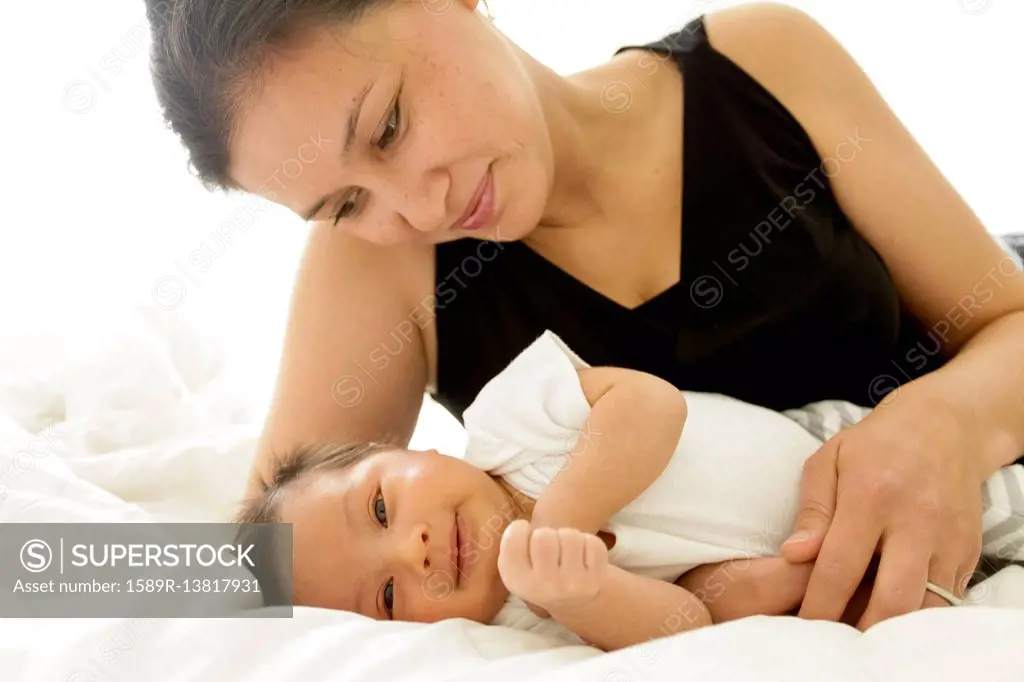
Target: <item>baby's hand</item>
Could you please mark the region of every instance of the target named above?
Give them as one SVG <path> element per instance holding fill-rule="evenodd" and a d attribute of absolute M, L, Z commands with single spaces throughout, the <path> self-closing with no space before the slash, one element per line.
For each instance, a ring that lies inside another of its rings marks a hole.
<path fill-rule="evenodd" d="M 603 583 L 608 565 L 608 551 L 606 545 L 598 536 L 571 528 L 533 528 L 526 520 L 517 520 L 509 525 L 502 536 L 498 559 L 499 575 L 509 592 L 527 602 L 551 612 L 574 608 L 587 604 L 597 595 Z"/>

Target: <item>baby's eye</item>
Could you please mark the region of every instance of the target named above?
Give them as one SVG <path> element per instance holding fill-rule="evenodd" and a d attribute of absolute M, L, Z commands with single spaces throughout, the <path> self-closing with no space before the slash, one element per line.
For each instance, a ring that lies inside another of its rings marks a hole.
<path fill-rule="evenodd" d="M 393 618 L 394 599 L 393 590 L 394 592 L 393 578 L 388 580 L 383 591 L 383 601 L 385 609 L 389 619 Z"/>
<path fill-rule="evenodd" d="M 387 518 L 384 500 L 381 492 L 378 492 L 377 496 L 374 502 L 374 514 L 378 522 L 385 528 L 387 528 Z"/>

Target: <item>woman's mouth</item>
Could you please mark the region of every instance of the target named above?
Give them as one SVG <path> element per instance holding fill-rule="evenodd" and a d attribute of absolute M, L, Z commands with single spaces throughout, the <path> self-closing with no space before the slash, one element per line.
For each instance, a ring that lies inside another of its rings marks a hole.
<path fill-rule="evenodd" d="M 494 182 L 491 164 L 489 165 L 463 216 L 457 224 L 457 229 L 472 231 L 478 230 L 487 226 L 493 217 L 494 211 Z"/>

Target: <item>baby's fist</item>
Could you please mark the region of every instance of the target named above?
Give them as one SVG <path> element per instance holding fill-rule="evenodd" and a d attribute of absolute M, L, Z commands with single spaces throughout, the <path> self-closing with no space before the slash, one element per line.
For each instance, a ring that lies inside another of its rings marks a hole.
<path fill-rule="evenodd" d="M 571 528 L 534 528 L 528 521 L 518 520 L 510 524 L 503 534 L 499 550 L 498 563 L 499 574 L 508 591 L 529 603 L 551 612 L 578 607 L 590 602 L 598 593 L 604 581 L 608 559 L 608 548 L 598 536 Z"/>

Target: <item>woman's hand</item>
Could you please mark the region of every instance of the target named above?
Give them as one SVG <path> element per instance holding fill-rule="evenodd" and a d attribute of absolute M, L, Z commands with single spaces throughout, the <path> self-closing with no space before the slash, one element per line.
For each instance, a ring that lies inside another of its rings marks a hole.
<path fill-rule="evenodd" d="M 604 582 L 608 561 L 608 550 L 603 541 L 595 535 L 570 528 L 538 528 L 523 520 L 516 520 L 507 527 L 501 539 L 498 560 L 499 575 L 510 593 L 522 599 L 537 613 L 535 606 L 545 611 L 552 611 L 578 608 L 591 602 L 596 596 Z"/>
<path fill-rule="evenodd" d="M 801 487 L 801 504 L 793 534 L 783 547 L 783 556 L 794 562 L 816 561 L 799 614 L 804 618 L 839 620 L 877 551 L 881 554 L 877 576 L 866 611 L 856 625 L 862 630 L 891 617 L 915 611 L 924 606 L 949 605 L 925 589 L 929 581 L 962 597 L 980 556 L 982 521 L 981 487 L 987 475 L 978 455 L 984 444 L 980 426 L 964 411 L 909 384 L 891 395 L 864 420 L 835 436 L 806 462 Z"/>

